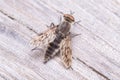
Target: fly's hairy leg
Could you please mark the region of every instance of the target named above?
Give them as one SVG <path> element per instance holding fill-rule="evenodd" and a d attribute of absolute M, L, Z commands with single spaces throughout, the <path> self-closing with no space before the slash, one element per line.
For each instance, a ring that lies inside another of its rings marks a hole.
<path fill-rule="evenodd" d="M 55 26 L 55 24 L 53 23 L 51 23 L 50 26 L 46 25 L 48 27 L 46 28 L 51 28 Z"/>
<path fill-rule="evenodd" d="M 78 36 L 82 34 L 72 33 L 70 33 L 70 37 L 73 38 Z"/>

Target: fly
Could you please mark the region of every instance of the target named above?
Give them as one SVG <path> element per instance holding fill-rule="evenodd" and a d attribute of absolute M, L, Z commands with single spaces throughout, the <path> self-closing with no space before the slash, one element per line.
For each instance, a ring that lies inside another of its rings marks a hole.
<path fill-rule="evenodd" d="M 73 16 L 69 14 L 64 14 L 64 21 L 63 21 L 58 25 L 54 25 L 53 23 L 51 24 L 49 29 L 34 38 L 33 37 L 32 44 L 35 45 L 37 47 L 41 46 L 42 45 L 46 45 L 47 47 L 45 52 L 44 63 L 46 63 L 55 56 L 55 55 L 60 54 L 61 59 L 63 63 L 66 68 L 70 68 L 72 63 L 72 56 L 71 41 L 70 32 L 71 24 L 75 21 Z"/>

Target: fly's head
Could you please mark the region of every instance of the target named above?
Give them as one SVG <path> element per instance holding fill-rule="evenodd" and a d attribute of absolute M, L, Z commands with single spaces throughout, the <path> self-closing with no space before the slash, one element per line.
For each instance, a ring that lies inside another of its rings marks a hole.
<path fill-rule="evenodd" d="M 65 21 L 69 22 L 70 23 L 74 22 L 75 20 L 73 16 L 69 14 L 64 14 L 64 16 L 63 16 Z"/>

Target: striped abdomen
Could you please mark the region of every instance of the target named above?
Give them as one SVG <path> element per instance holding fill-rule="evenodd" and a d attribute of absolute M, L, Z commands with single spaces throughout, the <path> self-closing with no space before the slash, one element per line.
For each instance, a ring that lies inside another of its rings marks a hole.
<path fill-rule="evenodd" d="M 63 38 L 62 34 L 58 33 L 60 34 L 57 34 L 57 35 L 53 42 L 49 43 L 49 44 L 46 51 L 45 55 L 45 59 L 44 63 L 45 63 L 50 59 L 57 53 L 59 52 L 59 45 L 61 42 Z"/>

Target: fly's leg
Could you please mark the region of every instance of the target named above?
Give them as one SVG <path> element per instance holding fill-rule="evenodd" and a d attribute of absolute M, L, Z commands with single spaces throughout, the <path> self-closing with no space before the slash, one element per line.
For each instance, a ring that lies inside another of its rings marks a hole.
<path fill-rule="evenodd" d="M 59 19 L 59 23 L 63 22 L 62 21 L 62 16 L 60 16 Z"/>
<path fill-rule="evenodd" d="M 42 50 L 40 48 L 36 47 L 30 50 L 32 51 L 37 50 Z"/>
<path fill-rule="evenodd" d="M 48 27 L 46 28 L 51 28 L 55 26 L 55 24 L 53 23 L 51 23 L 50 26 L 46 25 Z"/>
<path fill-rule="evenodd" d="M 71 38 L 73 38 L 80 35 L 82 34 L 70 33 Z"/>

